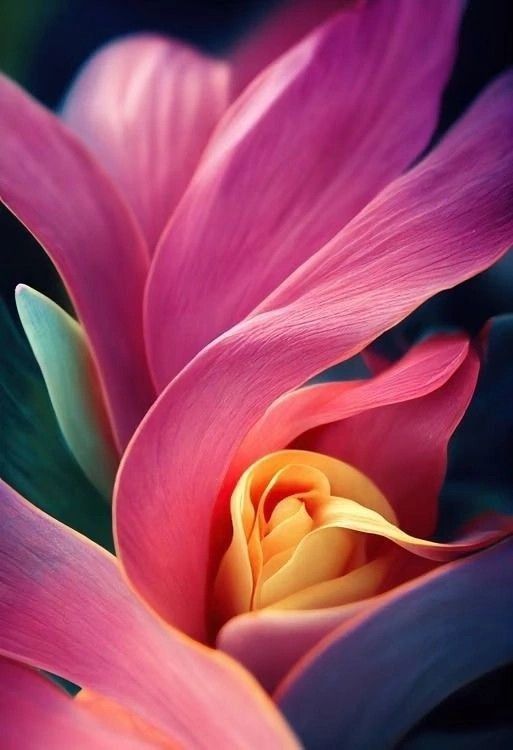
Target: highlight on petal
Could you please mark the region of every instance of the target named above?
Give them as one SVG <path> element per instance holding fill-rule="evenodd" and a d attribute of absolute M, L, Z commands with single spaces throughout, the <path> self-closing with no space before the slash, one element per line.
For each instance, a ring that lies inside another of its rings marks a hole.
<path fill-rule="evenodd" d="M 231 91 L 236 96 L 266 66 L 285 52 L 316 26 L 320 24 L 336 12 L 347 6 L 355 5 L 359 0 L 303 0 L 286 0 L 269 12 L 251 34 L 246 34 L 236 46 L 230 56 L 233 71 Z"/>
<path fill-rule="evenodd" d="M 447 695 L 465 684 L 513 659 L 513 633 L 511 627 L 513 612 L 513 540 L 509 539 L 470 557 L 447 565 L 382 597 L 366 612 L 330 635 L 289 675 L 276 694 L 277 701 L 307 747 L 333 748 L 342 741 L 349 750 L 362 750 L 371 746 L 377 736 L 383 750 L 395 747 L 409 729 Z"/>
<path fill-rule="evenodd" d="M 227 64 L 209 58 L 184 44 L 151 34 L 145 34 L 125 38 L 109 44 L 98 52 L 86 63 L 67 96 L 62 111 L 62 117 L 92 151 L 126 198 L 139 222 L 151 251 L 155 246 L 159 235 L 186 187 L 212 130 L 227 105 L 229 76 Z"/>
<path fill-rule="evenodd" d="M 161 390 L 201 348 L 252 312 L 280 283 L 343 228 L 381 189 L 400 174 L 426 146 L 436 122 L 441 92 L 452 64 L 461 8 L 461 0 L 431 0 L 427 3 L 396 2 L 392 13 L 388 0 L 376 0 L 336 16 L 268 68 L 231 107 L 216 130 L 187 193 L 160 242 L 148 284 L 145 321 L 150 363 L 156 384 Z"/>
<path fill-rule="evenodd" d="M 29 287 L 20 285 L 16 291 L 16 303 L 22 324 L 44 378 L 58 423 L 69 448 L 86 475 L 105 497 L 110 498 L 118 461 L 88 343 L 82 328 L 75 320 L 51 300 Z"/>
<path fill-rule="evenodd" d="M 393 183 L 327 245 L 288 279 L 257 313 L 210 344 L 170 384 L 143 420 L 122 461 L 115 491 L 117 549 L 132 584 L 162 616 L 198 637 L 204 636 L 205 606 L 213 511 L 217 517 L 227 517 L 227 499 L 215 507 L 225 474 L 245 436 L 277 399 L 335 363 L 352 356 L 437 291 L 453 286 L 495 262 L 511 244 L 513 237 L 513 130 L 509 121 L 513 104 L 513 78 L 507 74 L 492 85 L 426 160 Z"/>
<path fill-rule="evenodd" d="M 164 625 L 128 587 L 113 556 L 39 511 L 2 483 L 0 490 L 0 651 L 3 655 L 64 677 L 120 705 L 170 737 L 171 742 L 181 746 L 198 748 L 260 746 L 292 748 L 297 745 L 277 710 L 249 674 L 226 656 L 195 643 L 179 632 Z"/>
<path fill-rule="evenodd" d="M 78 141 L 56 118 L 6 78 L 0 79 L 0 197 L 43 246 L 55 264 L 66 285 L 92 347 L 118 448 L 124 446 L 154 397 L 147 369 L 141 322 L 142 293 L 147 270 L 147 251 L 133 219 L 111 182 Z"/>
<path fill-rule="evenodd" d="M 170 743 L 154 742 L 151 738 L 135 731 L 135 726 L 128 721 L 121 723 L 111 709 L 98 716 L 80 701 L 74 700 L 66 693 L 41 674 L 20 663 L 0 657 L 0 720 L 2 731 L 2 750 L 40 750 L 45 747 L 54 750 L 91 750 L 117 750 L 121 747 L 131 750 L 162 750 L 173 747 Z"/>

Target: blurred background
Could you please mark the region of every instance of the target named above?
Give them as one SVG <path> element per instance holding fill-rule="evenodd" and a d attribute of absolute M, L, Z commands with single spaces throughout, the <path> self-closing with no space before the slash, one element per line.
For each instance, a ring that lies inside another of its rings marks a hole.
<path fill-rule="evenodd" d="M 100 45 L 118 36 L 139 31 L 157 31 L 183 39 L 216 55 L 223 55 L 270 12 L 281 4 L 279 0 L 0 0 L 0 68 L 51 108 L 57 108 L 65 91 L 80 65 Z M 468 0 L 461 36 L 460 50 L 454 73 L 446 91 L 436 139 L 445 131 L 489 80 L 513 62 L 513 0 Z M 65 299 L 52 267 L 42 250 L 3 208 L 0 217 L 0 234 L 2 250 L 2 273 L 0 277 L 0 294 L 14 311 L 13 292 L 17 283 L 23 282 L 35 287 L 63 304 Z M 487 307 L 483 314 L 475 314 L 472 324 L 475 329 L 483 318 L 502 310 L 507 301 L 500 299 Z"/>

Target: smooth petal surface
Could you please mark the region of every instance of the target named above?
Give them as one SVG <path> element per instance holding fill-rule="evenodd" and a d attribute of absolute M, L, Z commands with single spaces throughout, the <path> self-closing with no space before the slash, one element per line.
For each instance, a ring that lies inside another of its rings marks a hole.
<path fill-rule="evenodd" d="M 41 674 L 22 664 L 1 658 L 0 663 L 0 721 L 3 750 L 39 750 L 46 748 L 53 750 L 117 750 L 121 747 L 131 750 L 162 750 L 173 747 L 171 743 L 165 744 L 140 737 L 135 731 L 104 715 L 100 718 L 88 710 Z"/>
<path fill-rule="evenodd" d="M 152 400 L 153 394 L 148 375 L 141 326 L 142 291 L 147 269 L 146 249 L 129 211 L 117 194 L 113 185 L 81 145 L 52 114 L 39 105 L 8 79 L 0 78 L 0 135 L 2 142 L 0 157 L 0 196 L 43 246 L 53 260 L 66 285 L 91 344 L 118 444 L 124 446 Z"/>
<path fill-rule="evenodd" d="M 423 397 L 375 408 L 371 406 L 359 414 L 319 428 L 298 441 L 301 447 L 334 456 L 353 465 L 372 479 L 386 496 L 397 515 L 401 529 L 425 538 L 434 534 L 438 512 L 438 498 L 447 468 L 447 447 L 450 438 L 464 414 L 474 392 L 479 369 L 478 355 L 471 349 L 466 360 L 446 384 Z"/>
<path fill-rule="evenodd" d="M 430 156 L 388 188 L 340 234 L 287 281 L 261 312 L 212 343 L 170 384 L 142 422 L 122 462 L 115 491 L 117 548 L 131 581 L 154 608 L 187 632 L 203 635 L 211 528 L 214 508 L 226 472 L 242 440 L 275 400 L 312 378 L 317 373 L 355 353 L 437 291 L 455 285 L 496 261 L 513 240 L 513 130 L 511 122 L 513 78 L 507 75 L 494 84 Z M 220 519 L 227 519 L 227 497 L 216 509 Z"/>
<path fill-rule="evenodd" d="M 291 391 L 273 403 L 263 417 L 248 434 L 239 449 L 227 477 L 227 486 L 236 482 L 243 471 L 261 456 L 283 448 L 301 435 L 317 427 L 347 419 L 367 410 L 420 398 L 444 385 L 468 356 L 468 340 L 462 335 L 437 335 L 414 347 L 403 357 L 379 376 L 367 380 L 321 383 Z"/>
<path fill-rule="evenodd" d="M 427 144 L 437 117 L 440 94 L 451 66 L 461 7 L 459 0 L 435 0 L 419 4 L 399 0 L 392 13 L 388 0 L 378 0 L 338 15 L 266 70 L 230 109 L 217 130 L 186 195 L 159 244 L 147 291 L 146 329 L 151 367 L 157 386 L 161 389 L 203 346 L 246 316 L 297 267 L 327 242 L 391 180 L 399 175 Z"/>
<path fill-rule="evenodd" d="M 298 0 L 286 0 L 269 12 L 252 33 L 244 36 L 234 49 L 230 57 L 233 70 L 232 75 L 232 94 L 237 95 L 266 66 L 296 43 L 316 26 L 321 24 L 329 17 L 346 6 L 355 5 L 354 0 Z"/>
<path fill-rule="evenodd" d="M 513 633 L 511 627 L 513 611 L 513 541 L 509 540 L 466 559 L 445 566 L 412 583 L 383 596 L 371 610 L 327 638 L 289 677 L 277 693 L 278 702 L 308 748 L 333 748 L 342 741 L 349 750 L 384 750 L 395 747 L 410 727 L 446 696 L 466 683 L 513 659 Z"/>
<path fill-rule="evenodd" d="M 21 284 L 16 291 L 16 303 L 22 324 L 44 378 L 57 420 L 69 448 L 88 478 L 106 498 L 110 498 L 118 461 L 94 368 L 88 343 L 82 328 L 73 318 L 47 297 Z"/>
<path fill-rule="evenodd" d="M 127 586 L 113 557 L 92 543 L 46 516 L 25 501 L 6 485 L 1 484 L 0 565 L 0 653 L 60 675 L 92 690 L 132 711 L 183 747 L 248 747 L 293 748 L 296 744 L 277 711 L 246 672 L 222 655 L 195 644 L 154 617 Z"/>
<path fill-rule="evenodd" d="M 33 503 L 54 517 L 110 550 L 113 550 L 111 507 L 89 481 L 71 453 L 59 428 L 43 377 L 26 339 L 19 327 L 15 325 L 0 299 L 0 410 L 1 418 L 0 441 L 0 477 Z"/>
<path fill-rule="evenodd" d="M 66 99 L 62 113 L 63 118 L 88 146 L 109 173 L 130 204 L 139 222 L 151 251 L 155 246 L 159 235 L 186 187 L 212 130 L 227 105 L 229 77 L 226 64 L 208 58 L 186 45 L 157 36 L 148 34 L 129 37 L 110 44 L 98 52 L 84 66 Z"/>

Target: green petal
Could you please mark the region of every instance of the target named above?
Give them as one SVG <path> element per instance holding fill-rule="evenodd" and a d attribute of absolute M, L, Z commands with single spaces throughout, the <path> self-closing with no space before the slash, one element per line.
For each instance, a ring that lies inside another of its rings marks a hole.
<path fill-rule="evenodd" d="M 0 433 L 0 476 L 27 499 L 57 519 L 87 536 L 108 549 L 113 550 L 110 506 L 86 477 L 68 448 L 57 423 L 40 370 L 22 334 L 13 323 L 4 304 L 0 301 L 0 401 L 1 426 Z"/>
<path fill-rule="evenodd" d="M 102 402 L 87 341 L 82 327 L 68 314 L 44 295 L 21 284 L 16 291 L 16 303 L 21 322 L 43 375 L 58 423 L 69 448 L 86 475 L 102 494 L 110 498 L 117 464 L 117 459 Z"/>

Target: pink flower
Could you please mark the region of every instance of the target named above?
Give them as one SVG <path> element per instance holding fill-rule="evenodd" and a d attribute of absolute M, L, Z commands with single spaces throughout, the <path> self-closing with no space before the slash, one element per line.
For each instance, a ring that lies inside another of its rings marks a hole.
<path fill-rule="evenodd" d="M 513 657 L 511 523 L 503 517 L 480 519 L 450 544 L 432 542 L 447 444 L 473 393 L 480 363 L 475 347 L 463 335 L 437 336 L 413 348 L 404 358 L 369 380 L 302 386 L 321 371 L 359 352 L 435 292 L 453 286 L 492 264 L 509 248 L 513 235 L 512 75 L 496 80 L 433 151 L 406 172 L 427 145 L 437 118 L 440 95 L 451 67 L 461 7 L 451 0 L 418 4 L 375 0 L 334 16 L 262 72 L 228 107 L 258 56 L 273 54 L 259 39 L 240 53 L 239 66 L 210 61 L 184 46 L 152 37 L 134 38 L 106 48 L 86 66 L 66 100 L 63 117 L 82 140 L 6 80 L 2 84 L 2 192 L 6 202 L 44 245 L 63 275 L 90 343 L 116 447 L 124 451 L 116 481 L 113 509 L 118 559 L 46 516 L 3 484 L 0 541 L 0 652 L 9 659 L 2 662 L 7 729 L 15 739 L 23 712 L 24 731 L 54 747 L 202 747 L 294 747 L 295 740 L 276 704 L 307 746 L 331 747 L 343 738 L 346 747 L 394 746 L 408 728 L 448 693 Z M 74 702 L 64 697 L 21 662 L 59 674 L 86 688 Z M 283 20 L 264 41 L 282 40 Z"/>

